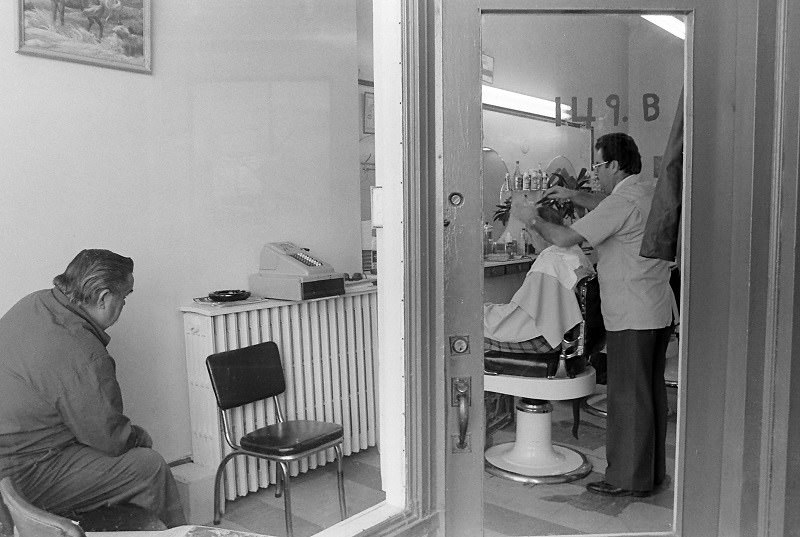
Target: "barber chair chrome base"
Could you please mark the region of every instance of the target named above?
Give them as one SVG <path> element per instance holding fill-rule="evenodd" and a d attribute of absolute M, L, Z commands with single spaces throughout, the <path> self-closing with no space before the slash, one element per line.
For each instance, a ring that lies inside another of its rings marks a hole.
<path fill-rule="evenodd" d="M 567 446 L 552 442 L 551 430 L 552 424 L 552 400 L 565 400 L 581 398 L 593 394 L 595 386 L 595 370 L 589 366 L 574 378 L 558 375 L 554 378 L 538 378 L 501 375 L 484 375 L 484 391 L 510 394 L 522 398 L 516 406 L 516 441 L 493 446 L 485 451 L 485 470 L 491 474 L 522 483 L 549 484 L 570 482 L 583 478 L 591 472 L 592 465 L 583 454 Z"/>

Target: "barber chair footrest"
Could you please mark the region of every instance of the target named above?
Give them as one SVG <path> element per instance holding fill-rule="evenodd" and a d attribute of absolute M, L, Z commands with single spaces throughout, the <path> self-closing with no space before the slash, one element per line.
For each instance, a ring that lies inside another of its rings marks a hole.
<path fill-rule="evenodd" d="M 493 446 L 485 452 L 485 468 L 488 473 L 514 481 L 523 483 L 548 484 L 564 483 L 581 479 L 590 473 L 593 466 L 583 454 L 562 444 L 553 443 L 551 447 L 551 453 L 539 453 L 526 461 L 519 458 L 514 452 L 515 441 Z"/>

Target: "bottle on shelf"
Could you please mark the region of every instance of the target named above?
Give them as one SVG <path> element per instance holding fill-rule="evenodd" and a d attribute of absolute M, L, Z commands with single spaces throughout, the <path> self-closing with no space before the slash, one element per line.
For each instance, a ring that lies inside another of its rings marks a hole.
<path fill-rule="evenodd" d="M 523 190 L 529 191 L 532 190 L 532 170 L 529 170 L 524 173 L 523 178 Z"/>
<path fill-rule="evenodd" d="M 500 203 L 503 203 L 507 197 L 507 193 L 510 191 L 511 183 L 510 175 L 507 171 L 505 174 L 505 178 L 500 190 Z"/>
<path fill-rule="evenodd" d="M 545 191 L 548 187 L 548 179 L 546 173 L 542 169 L 541 161 L 538 165 L 537 175 L 539 176 L 540 189 Z"/>
<path fill-rule="evenodd" d="M 488 255 L 492 253 L 492 240 L 493 226 L 487 222 L 484 222 L 483 231 L 483 250 L 484 256 Z"/>
<path fill-rule="evenodd" d="M 528 231 L 523 227 L 520 231 L 519 236 L 517 243 L 518 255 L 521 257 L 527 255 L 528 245 Z"/>
<path fill-rule="evenodd" d="M 513 174 L 513 190 L 523 190 L 523 175 L 520 169 L 520 164 L 517 160 Z"/>

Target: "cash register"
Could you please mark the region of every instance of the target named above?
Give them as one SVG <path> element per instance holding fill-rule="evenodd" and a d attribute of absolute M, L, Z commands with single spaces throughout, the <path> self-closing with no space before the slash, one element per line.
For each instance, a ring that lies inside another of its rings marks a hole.
<path fill-rule="evenodd" d="M 250 290 L 253 295 L 269 298 L 292 300 L 304 300 L 345 294 L 344 274 L 335 272 L 332 266 L 307 249 L 299 247 L 291 242 L 272 242 L 264 245 L 260 255 L 260 264 L 258 273 L 251 275 L 249 279 Z"/>

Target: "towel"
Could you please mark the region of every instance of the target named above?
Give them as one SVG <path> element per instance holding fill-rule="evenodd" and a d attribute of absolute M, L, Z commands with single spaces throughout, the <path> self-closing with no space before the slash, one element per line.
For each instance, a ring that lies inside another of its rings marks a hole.
<path fill-rule="evenodd" d="M 544 249 L 537 257 L 529 272 L 540 272 L 554 277 L 567 289 L 572 290 L 581 276 L 594 272 L 590 262 L 578 245 L 566 248 L 553 245 Z"/>
<path fill-rule="evenodd" d="M 552 348 L 558 348 L 566 332 L 583 320 L 574 290 L 574 286 L 581 277 L 594 271 L 589 261 L 578 246 L 566 248 L 551 245 L 540 253 L 528 273 L 522 285 L 508 304 L 484 304 L 484 336 L 502 342 L 518 343 L 542 336 Z"/>

